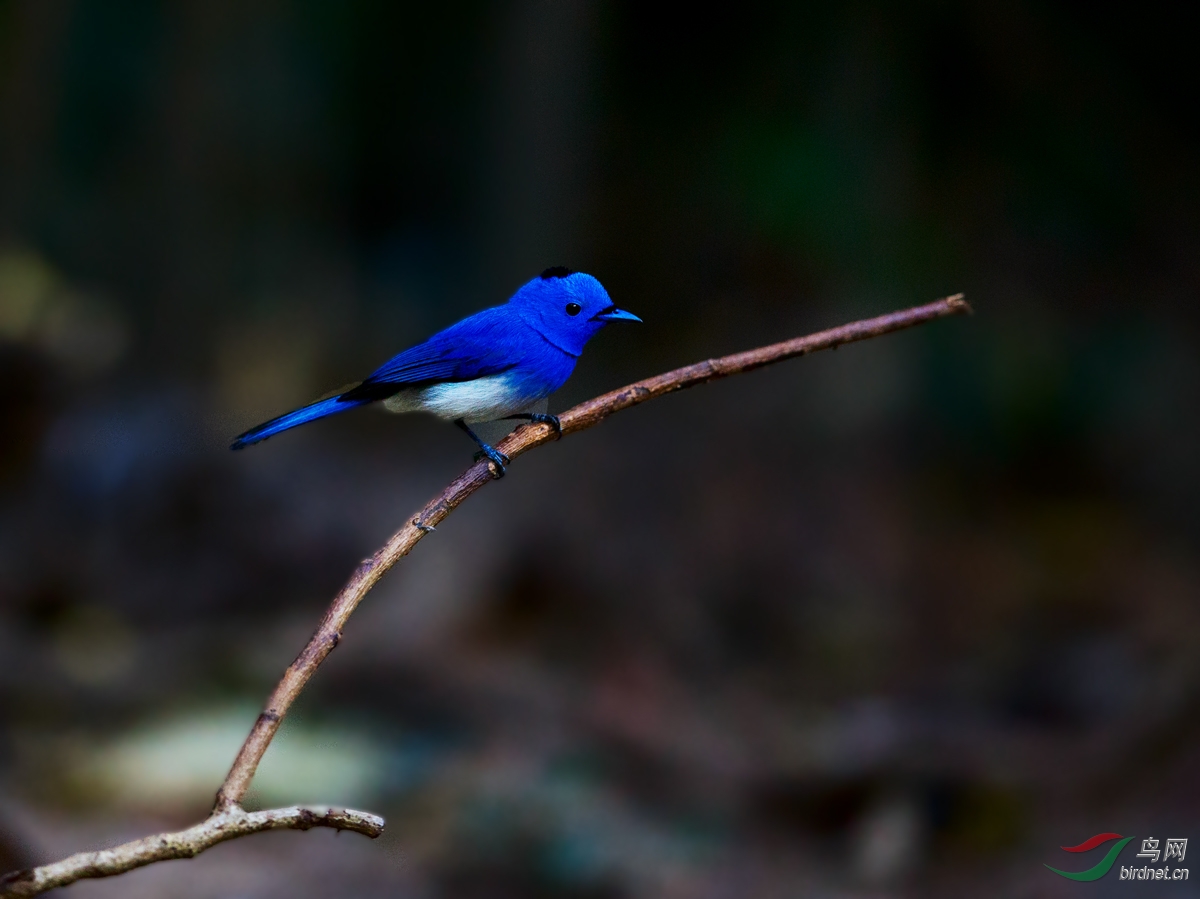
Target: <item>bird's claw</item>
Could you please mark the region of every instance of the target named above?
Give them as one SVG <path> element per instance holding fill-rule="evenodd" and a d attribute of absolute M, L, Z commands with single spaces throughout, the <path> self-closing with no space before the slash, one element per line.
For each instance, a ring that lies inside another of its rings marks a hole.
<path fill-rule="evenodd" d="M 531 413 L 530 418 L 532 424 L 543 423 L 551 425 L 556 433 L 556 439 L 560 439 L 563 435 L 563 429 L 558 416 L 546 413 Z"/>
<path fill-rule="evenodd" d="M 426 524 L 420 519 L 413 519 L 412 524 L 424 533 L 434 532 L 436 529 L 434 526 Z"/>
<path fill-rule="evenodd" d="M 493 479 L 499 479 L 505 476 L 506 471 L 506 467 L 511 461 L 510 457 L 489 446 L 481 448 L 474 456 L 474 460 L 477 462 L 485 458 L 491 462 L 494 467 L 492 471 L 492 475 Z"/>

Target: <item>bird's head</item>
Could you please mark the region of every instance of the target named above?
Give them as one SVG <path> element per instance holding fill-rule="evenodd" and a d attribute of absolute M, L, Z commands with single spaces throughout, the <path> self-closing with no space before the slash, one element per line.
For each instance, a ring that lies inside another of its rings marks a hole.
<path fill-rule="evenodd" d="M 637 316 L 616 307 L 599 281 L 590 275 L 555 266 L 523 285 L 509 301 L 523 320 L 556 346 L 573 355 L 579 355 L 589 339 L 610 321 L 642 321 Z"/>

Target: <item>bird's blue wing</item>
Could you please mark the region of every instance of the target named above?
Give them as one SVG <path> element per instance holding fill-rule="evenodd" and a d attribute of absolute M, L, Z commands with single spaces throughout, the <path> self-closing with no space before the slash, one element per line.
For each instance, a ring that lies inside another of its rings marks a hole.
<path fill-rule="evenodd" d="M 438 333 L 425 342 L 399 354 L 385 363 L 360 384 L 343 394 L 340 399 L 344 402 L 385 398 L 404 388 L 434 383 L 467 381 L 504 372 L 518 364 L 522 357 L 520 343 L 528 338 L 503 306 L 480 312 Z"/>
<path fill-rule="evenodd" d="M 372 383 L 400 385 L 452 379 L 460 364 L 456 357 L 455 347 L 443 341 L 431 340 L 396 355 L 382 365 L 365 380 L 364 384 Z"/>

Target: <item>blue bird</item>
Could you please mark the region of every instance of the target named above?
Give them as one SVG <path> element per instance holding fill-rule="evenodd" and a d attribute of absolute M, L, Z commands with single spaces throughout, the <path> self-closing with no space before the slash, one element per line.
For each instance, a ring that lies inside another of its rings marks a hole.
<path fill-rule="evenodd" d="M 561 437 L 562 429 L 556 416 L 525 411 L 554 392 L 568 379 L 588 340 L 610 321 L 642 321 L 637 316 L 616 307 L 599 281 L 590 275 L 555 266 L 521 286 L 505 305 L 483 310 L 456 323 L 418 345 L 396 355 L 360 383 L 338 395 L 315 402 L 264 423 L 238 436 L 230 448 L 238 450 L 296 426 L 381 400 L 387 410 L 398 413 L 424 411 L 457 424 L 481 449 L 476 459 L 486 456 L 495 466 L 495 478 L 503 477 L 509 458 L 479 438 L 469 424 L 500 419 L 521 419 L 552 424 Z"/>

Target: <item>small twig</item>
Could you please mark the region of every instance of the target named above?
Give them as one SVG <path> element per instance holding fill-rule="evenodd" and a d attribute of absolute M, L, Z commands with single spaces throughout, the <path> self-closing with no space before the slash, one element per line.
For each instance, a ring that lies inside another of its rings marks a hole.
<path fill-rule="evenodd" d="M 263 811 L 247 812 L 236 806 L 214 814 L 202 823 L 182 831 L 150 836 L 109 849 L 75 854 L 61 861 L 28 870 L 14 872 L 0 877 L 0 897 L 32 897 L 51 889 L 71 884 L 81 879 L 116 875 L 159 861 L 193 857 L 219 843 L 250 834 L 279 829 L 308 830 L 315 827 L 322 827 L 354 831 L 375 839 L 384 832 L 384 819 L 371 813 L 318 806 L 285 808 Z"/>
<path fill-rule="evenodd" d="M 107 876 L 157 861 L 191 856 L 225 839 L 273 828 L 341 827 L 376 836 L 383 830 L 383 820 L 364 813 L 336 813 L 364 823 L 356 827 L 330 810 L 323 821 L 304 817 L 303 808 L 246 814 L 240 805 L 259 763 L 286 714 L 322 662 L 338 644 L 347 619 L 384 574 L 463 501 L 492 480 L 491 464 L 485 460 L 473 465 L 419 511 L 377 553 L 362 562 L 328 608 L 312 638 L 283 675 L 242 746 L 217 796 L 212 816 L 202 824 L 181 833 L 150 837 L 109 850 L 76 855 L 64 861 L 0 878 L 0 897 L 28 896 L 84 878 Z M 595 426 L 614 413 L 662 395 L 821 350 L 890 333 L 947 316 L 972 312 L 961 293 L 938 301 L 737 354 L 711 359 L 649 378 L 581 403 L 559 416 L 563 436 Z M 540 423 L 519 426 L 495 447 L 513 459 L 560 436 L 552 424 Z"/>

